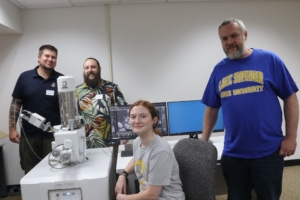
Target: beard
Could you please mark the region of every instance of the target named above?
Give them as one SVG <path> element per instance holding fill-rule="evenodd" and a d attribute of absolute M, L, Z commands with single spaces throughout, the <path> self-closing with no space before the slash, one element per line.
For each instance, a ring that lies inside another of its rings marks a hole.
<path fill-rule="evenodd" d="M 39 62 L 38 62 L 40 67 L 44 70 L 47 71 L 51 72 L 51 71 L 54 69 L 50 67 L 50 68 L 45 65 L 43 65 Z"/>
<path fill-rule="evenodd" d="M 235 44 L 233 45 L 231 45 L 225 48 L 223 48 L 224 51 L 228 58 L 232 60 L 239 59 L 246 53 L 246 49 L 244 45 L 244 44 L 239 45 Z M 230 47 L 235 47 L 236 49 L 236 51 L 232 52 L 231 53 L 230 49 L 227 49 Z"/>
<path fill-rule="evenodd" d="M 91 87 L 94 88 L 100 83 L 101 78 L 101 74 L 100 70 L 98 70 L 100 71 L 95 73 L 91 72 L 88 74 L 87 75 L 83 74 L 84 81 L 86 84 L 86 85 Z M 95 75 L 94 76 L 94 78 L 93 79 L 89 79 L 88 76 L 91 74 Z"/>

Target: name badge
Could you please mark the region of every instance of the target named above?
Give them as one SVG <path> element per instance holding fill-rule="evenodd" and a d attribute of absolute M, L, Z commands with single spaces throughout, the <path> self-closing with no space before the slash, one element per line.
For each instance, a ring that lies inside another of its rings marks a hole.
<path fill-rule="evenodd" d="M 94 97 L 98 100 L 99 99 L 103 99 L 103 95 L 102 94 L 98 94 Z"/>
<path fill-rule="evenodd" d="M 54 90 L 46 90 L 46 95 L 50 96 L 54 96 Z"/>

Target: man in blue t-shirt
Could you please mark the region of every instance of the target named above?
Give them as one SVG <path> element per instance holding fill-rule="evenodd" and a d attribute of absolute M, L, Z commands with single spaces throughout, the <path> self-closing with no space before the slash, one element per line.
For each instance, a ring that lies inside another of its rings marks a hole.
<path fill-rule="evenodd" d="M 225 129 L 225 139 L 223 152 L 221 160 L 221 166 L 228 188 L 228 200 L 246 200 L 251 199 L 251 190 L 254 188 L 259 199 L 279 200 L 282 188 L 282 179 L 284 163 L 284 157 L 294 155 L 296 148 L 297 129 L 299 117 L 299 105 L 296 93 L 299 90 L 282 60 L 273 52 L 247 47 L 246 42 L 248 34 L 244 24 L 241 20 L 231 18 L 226 20 L 220 25 L 218 30 L 223 49 L 227 57 L 221 61 L 215 66 L 205 90 L 202 100 L 203 103 L 207 105 L 204 116 L 204 129 L 202 135 L 202 139 L 206 141 L 209 139 L 217 118 L 219 108 L 222 107 Z M 283 100 L 284 108 L 283 108 L 286 125 L 284 135 L 281 128 L 282 124 L 282 112 L 278 97 Z"/>
<path fill-rule="evenodd" d="M 15 86 L 12 96 L 13 97 L 10 108 L 9 115 L 9 135 L 10 141 L 19 144 L 20 163 L 22 168 L 26 174 L 46 156 L 52 151 L 51 143 L 54 139 L 53 133 L 51 132 L 44 131 L 27 122 L 26 120 L 22 120 L 21 133 L 21 137 L 16 128 L 16 124 L 22 106 L 22 112 L 27 112 L 36 113 L 46 119 L 46 122 L 50 122 L 52 126 L 61 124 L 60 116 L 58 92 L 57 89 L 57 78 L 63 75 L 55 71 L 54 69 L 56 65 L 57 57 L 57 49 L 51 45 L 44 45 L 39 48 L 38 61 L 39 65 L 33 69 L 22 73 L 19 77 Z"/>

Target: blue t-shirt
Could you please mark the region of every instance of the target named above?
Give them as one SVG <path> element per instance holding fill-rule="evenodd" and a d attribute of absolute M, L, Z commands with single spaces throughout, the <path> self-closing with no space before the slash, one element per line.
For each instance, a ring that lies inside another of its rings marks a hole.
<path fill-rule="evenodd" d="M 57 78 L 63 75 L 53 70 L 50 76 L 46 80 L 39 75 L 37 71 L 38 67 L 35 68 L 35 69 L 23 72 L 19 77 L 16 84 L 13 92 L 12 97 L 16 99 L 20 99 L 23 101 L 22 110 L 26 110 L 38 114 L 46 119 L 46 122 L 50 122 L 52 126 L 61 124 L 60 116 L 59 103 L 58 93 L 57 88 Z M 26 136 L 30 138 L 53 138 L 53 133 L 45 132 L 31 124 L 29 124 L 26 120 L 22 120 L 23 127 L 25 132 Z M 24 134 L 23 129 L 21 132 L 22 136 Z"/>
<path fill-rule="evenodd" d="M 281 129 L 282 123 L 282 110 L 278 98 L 285 99 L 299 90 L 282 60 L 278 56 L 271 52 L 258 49 L 253 49 L 252 54 L 245 58 L 237 60 L 224 59 L 215 66 L 203 95 L 202 102 L 208 106 L 215 108 L 219 108 L 222 106 L 225 130 L 225 140 L 223 154 L 229 156 L 240 158 L 258 158 L 270 155 L 280 148 L 280 144 L 284 137 Z"/>

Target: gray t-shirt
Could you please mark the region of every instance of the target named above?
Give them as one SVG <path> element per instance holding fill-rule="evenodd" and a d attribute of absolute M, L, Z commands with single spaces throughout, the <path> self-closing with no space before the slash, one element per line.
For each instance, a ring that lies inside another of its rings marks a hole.
<path fill-rule="evenodd" d="M 158 186 L 163 186 L 163 187 L 158 199 L 161 200 L 185 200 L 185 195 L 182 189 L 182 184 L 179 175 L 179 169 L 178 164 L 175 158 L 173 151 L 168 143 L 163 139 L 159 136 L 155 136 L 152 142 L 146 147 L 142 148 L 140 138 L 136 138 L 133 142 L 133 154 L 135 169 L 135 173 L 138 179 L 140 186 L 140 191 L 144 191 L 149 185 Z"/>

